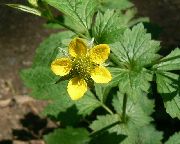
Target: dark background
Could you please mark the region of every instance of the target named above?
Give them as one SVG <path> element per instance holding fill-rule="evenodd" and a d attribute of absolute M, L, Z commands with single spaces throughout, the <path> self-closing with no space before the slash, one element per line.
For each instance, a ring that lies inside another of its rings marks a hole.
<path fill-rule="evenodd" d="M 7 142 L 11 143 L 10 139 L 16 139 L 14 134 L 12 134 L 12 130 L 17 129 L 25 129 L 22 124 L 19 120 L 29 113 L 36 115 L 41 111 L 45 103 L 41 101 L 36 101 L 26 98 L 25 100 L 23 96 L 28 94 L 27 89 L 23 85 L 19 77 L 19 72 L 22 68 L 29 67 L 35 52 L 36 48 L 42 40 L 54 31 L 43 28 L 42 24 L 45 22 L 43 19 L 35 16 L 18 11 L 2 5 L 4 3 L 22 3 L 24 0 L 0 0 L 0 66 L 0 144 Z M 166 53 L 180 45 L 180 0 L 133 0 L 138 10 L 138 16 L 145 16 L 149 17 L 152 24 L 151 29 L 155 31 L 159 28 L 161 32 L 159 37 L 154 37 L 161 41 L 162 49 L 162 53 L 166 54 Z M 40 117 L 39 120 L 43 120 Z"/>

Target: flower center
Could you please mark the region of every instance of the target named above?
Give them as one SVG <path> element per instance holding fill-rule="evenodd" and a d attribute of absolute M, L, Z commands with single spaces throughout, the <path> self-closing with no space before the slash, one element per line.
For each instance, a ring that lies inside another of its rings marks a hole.
<path fill-rule="evenodd" d="M 86 78 L 90 76 L 90 73 L 94 66 L 95 65 L 91 62 L 89 57 L 88 56 L 84 56 L 82 57 L 74 58 L 72 61 L 72 67 L 73 73 L 77 76 L 82 78 Z"/>

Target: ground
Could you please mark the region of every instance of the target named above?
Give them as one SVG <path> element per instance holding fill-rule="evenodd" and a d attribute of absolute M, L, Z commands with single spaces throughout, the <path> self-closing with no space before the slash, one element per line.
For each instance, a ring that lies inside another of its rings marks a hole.
<path fill-rule="evenodd" d="M 55 31 L 50 30 L 43 28 L 43 24 L 45 21 L 41 18 L 20 12 L 4 6 L 0 5 L 0 144 L 43 144 L 42 135 L 56 126 L 53 122 L 43 117 L 39 114 L 47 103 L 48 102 L 42 101 L 38 101 L 31 98 L 27 89 L 23 84 L 19 77 L 19 72 L 24 68 L 30 67 L 36 48 L 43 39 Z M 180 0 L 134 0 L 139 12 L 138 15 L 150 17 L 152 23 L 159 26 L 162 30 L 159 40 L 162 41 L 162 45 L 164 53 L 166 53 L 170 50 L 180 45 L 180 16 L 179 12 L 180 8 Z M 0 4 L 1 3 L 6 2 L 19 2 L 22 0 L 1 0 Z M 34 127 L 38 125 L 40 127 Z"/>

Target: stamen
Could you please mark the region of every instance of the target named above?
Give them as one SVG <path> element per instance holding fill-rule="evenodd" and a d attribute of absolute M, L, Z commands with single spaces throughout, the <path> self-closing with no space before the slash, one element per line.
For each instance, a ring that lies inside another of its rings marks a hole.
<path fill-rule="evenodd" d="M 91 48 L 93 47 L 94 43 L 94 39 L 93 37 L 89 43 L 88 42 L 88 47 Z"/>

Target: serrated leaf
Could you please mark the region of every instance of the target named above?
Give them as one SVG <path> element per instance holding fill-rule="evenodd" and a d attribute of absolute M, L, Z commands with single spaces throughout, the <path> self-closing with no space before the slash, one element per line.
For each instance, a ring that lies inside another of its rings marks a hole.
<path fill-rule="evenodd" d="M 160 42 L 151 40 L 151 35 L 146 33 L 146 30 L 145 30 L 143 25 L 142 24 L 138 24 L 131 29 L 133 30 L 127 29 L 121 37 L 119 41 L 115 43 L 110 45 L 112 51 L 123 64 L 130 69 L 132 69 L 136 66 L 142 66 L 142 67 L 150 64 L 158 58 L 159 58 L 159 55 L 156 54 L 160 47 L 159 48 L 159 43 Z"/>
<path fill-rule="evenodd" d="M 96 12 L 97 4 L 98 4 L 96 0 L 45 0 L 48 4 L 54 7 L 62 12 L 66 15 L 71 19 L 80 25 L 84 28 L 88 30 L 89 29 L 92 22 L 92 20 L 95 10 Z"/>
<path fill-rule="evenodd" d="M 50 63 L 55 59 L 58 54 L 59 50 L 59 47 L 63 48 L 68 45 L 64 45 L 63 41 L 66 39 L 67 39 L 71 38 L 74 34 L 74 33 L 67 31 L 63 32 L 62 32 L 50 35 L 50 37 L 49 37 L 41 43 L 39 47 L 36 49 L 36 53 L 33 63 L 33 67 L 39 66 L 43 66 L 50 67 Z"/>
<path fill-rule="evenodd" d="M 180 49 L 178 48 L 177 48 L 170 53 L 170 54 L 163 58 L 162 58 L 158 64 L 154 65 L 154 68 L 158 70 L 167 71 L 176 70 L 180 70 Z"/>
<path fill-rule="evenodd" d="M 164 103 L 166 110 L 167 113 L 171 115 L 170 116 L 174 118 L 176 117 L 180 119 L 180 85 L 179 76 L 175 74 L 168 72 L 157 72 L 156 75 L 157 88 L 158 92 L 162 95 Z"/>
<path fill-rule="evenodd" d="M 142 128 L 136 129 L 135 129 L 130 133 L 129 137 L 122 142 L 122 144 L 131 144 L 129 143 L 134 144 L 161 144 L 161 141 L 163 137 L 163 133 L 156 130 L 153 125 L 148 125 L 143 127 Z"/>
<path fill-rule="evenodd" d="M 128 136 L 120 143 L 123 144 L 160 144 L 162 137 L 162 132 L 160 132 L 156 131 L 154 127 L 152 125 L 136 126 L 135 124 L 133 125 L 126 123 L 128 124 L 119 123 L 112 127 L 110 127 L 106 130 L 110 133 L 115 133 Z M 90 126 L 93 130 L 99 131 L 105 127 L 109 127 L 108 126 L 108 125 L 112 125 L 114 123 L 119 120 L 119 116 L 117 115 L 108 115 L 104 116 L 99 116 L 97 120 L 93 122 Z"/>
<path fill-rule="evenodd" d="M 127 112 L 130 112 L 129 116 L 130 115 L 132 115 L 131 112 L 131 109 L 136 109 L 136 108 L 140 110 L 138 112 L 142 114 L 140 115 L 144 115 L 148 116 L 151 115 L 154 110 L 153 107 L 154 109 L 154 101 L 147 98 L 147 95 L 140 95 L 137 100 L 136 102 L 135 102 L 130 99 L 128 99 L 127 104 L 128 108 L 127 106 Z M 117 113 L 122 114 L 123 101 L 123 97 L 124 95 L 122 93 L 118 92 L 118 94 L 113 97 L 113 103 L 112 103 Z"/>
<path fill-rule="evenodd" d="M 169 138 L 167 142 L 164 143 L 166 144 L 179 144 L 180 142 L 180 132 L 178 132 L 176 133 Z"/>
<path fill-rule="evenodd" d="M 37 68 L 32 68 L 24 70 L 21 73 L 21 78 L 22 78 L 24 82 L 27 87 L 31 88 L 32 92 L 32 96 L 38 99 L 59 99 L 63 100 L 67 97 L 66 96 L 68 97 L 67 90 L 66 91 L 67 87 L 66 89 L 67 81 L 56 84 L 54 83 L 57 81 L 58 77 L 53 74 L 50 69 L 51 68 L 41 67 L 35 67 Z"/>
<path fill-rule="evenodd" d="M 119 87 L 120 91 L 123 93 L 127 93 L 134 101 L 145 92 L 146 93 L 148 93 L 150 85 L 149 81 L 153 80 L 152 79 L 152 75 L 151 72 L 145 69 L 141 69 L 134 71 L 132 71 L 127 69 L 115 68 L 111 68 L 110 70 L 113 76 L 113 78 L 110 84 L 112 83 L 114 85 L 116 82 Z"/>
<path fill-rule="evenodd" d="M 88 131 L 86 129 L 80 128 L 73 128 L 69 127 L 65 129 L 58 129 L 54 131 L 55 132 L 49 134 L 44 137 L 45 140 L 47 144 L 84 144 L 88 143 L 90 139 L 88 135 L 89 135 Z"/>
<path fill-rule="evenodd" d="M 29 7 L 24 5 L 18 4 L 5 4 L 8 6 L 22 11 L 33 14 L 39 16 L 43 15 L 42 14 L 41 11 L 38 10 L 34 8 Z"/>
<path fill-rule="evenodd" d="M 81 98 L 81 99 L 75 102 L 75 104 L 78 110 L 78 113 L 84 116 L 91 114 L 93 110 L 94 110 L 98 107 L 101 106 L 100 102 L 96 99 L 94 95 L 89 91 Z"/>
<path fill-rule="evenodd" d="M 114 9 L 124 10 L 134 6 L 134 4 L 128 0 L 112 0 L 114 1 L 110 0 L 99 0 L 99 1 L 101 5 L 101 10 Z"/>
<path fill-rule="evenodd" d="M 149 109 L 148 113 L 146 113 L 147 111 L 142 101 L 142 99 L 146 99 L 142 97 L 146 97 L 143 95 L 142 95 L 138 97 L 140 98 L 135 102 L 128 98 L 130 97 L 127 96 L 126 112 L 128 119 L 128 124 L 131 124 L 132 122 L 132 125 L 141 126 L 147 124 L 153 119 L 148 116 L 153 112 L 153 111 L 152 107 L 147 107 L 152 109 Z M 113 106 L 117 113 L 121 116 L 122 116 L 123 99 L 124 95 L 122 93 L 118 92 L 113 98 Z"/>
<path fill-rule="evenodd" d="M 113 10 L 108 10 L 103 14 L 100 12 L 98 12 L 95 21 L 95 25 L 94 23 L 92 31 L 93 37 L 94 37 L 96 42 L 101 43 L 112 43 L 118 40 L 120 34 L 121 35 L 123 33 L 126 28 L 126 26 L 123 22 L 123 14 L 121 18 L 119 15 L 119 13 L 118 13 Z"/>
<path fill-rule="evenodd" d="M 97 116 L 97 120 L 93 121 L 93 122 L 90 126 L 91 129 L 95 131 L 99 131 L 113 124 L 114 123 L 119 122 L 119 123 L 107 129 L 110 132 L 115 132 L 118 134 L 128 135 L 131 131 L 131 129 L 138 128 L 146 125 L 149 124 L 152 119 L 152 118 L 148 116 L 142 108 L 139 103 L 135 103 L 129 99 L 128 100 L 126 106 L 126 113 L 127 115 L 126 122 L 122 122 L 122 113 L 123 101 L 123 97 L 118 91 L 118 97 L 116 94 L 115 97 L 113 99 L 113 105 L 115 109 L 118 114 L 108 115 L 101 116 Z"/>

